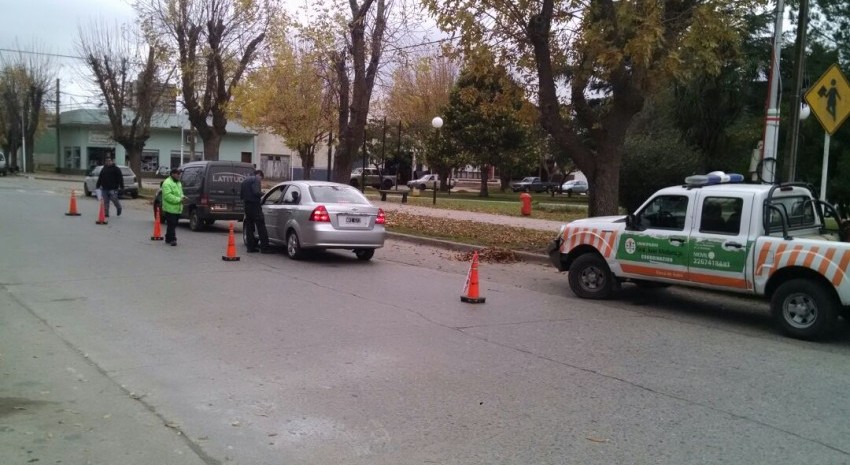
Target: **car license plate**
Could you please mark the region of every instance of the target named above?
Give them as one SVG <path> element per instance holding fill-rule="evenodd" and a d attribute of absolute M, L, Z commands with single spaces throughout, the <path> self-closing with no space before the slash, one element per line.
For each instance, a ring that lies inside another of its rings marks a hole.
<path fill-rule="evenodd" d="M 359 215 L 348 215 L 342 214 L 338 216 L 338 223 L 340 228 L 347 229 L 365 229 L 369 227 L 368 217 Z"/>
<path fill-rule="evenodd" d="M 228 206 L 225 204 L 214 204 L 211 209 L 214 211 L 223 211 L 228 210 Z"/>

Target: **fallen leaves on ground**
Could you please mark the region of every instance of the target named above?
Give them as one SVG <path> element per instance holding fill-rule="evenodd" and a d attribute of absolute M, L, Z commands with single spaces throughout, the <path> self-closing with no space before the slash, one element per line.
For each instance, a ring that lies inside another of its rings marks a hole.
<path fill-rule="evenodd" d="M 485 248 L 478 251 L 479 261 L 493 263 L 513 263 L 519 261 L 517 254 L 510 250 L 497 247 Z M 474 253 L 473 251 L 457 253 L 454 258 L 460 261 L 471 261 L 473 257 Z"/>
<path fill-rule="evenodd" d="M 488 256 L 501 257 L 505 255 L 504 251 L 524 251 L 542 253 L 547 245 L 555 236 L 553 232 L 495 224 L 428 216 L 415 215 L 402 212 L 394 212 L 387 216 L 387 227 L 390 231 L 395 232 L 442 239 L 480 246 L 494 251 L 488 252 Z M 480 252 L 479 259 L 483 259 Z"/>

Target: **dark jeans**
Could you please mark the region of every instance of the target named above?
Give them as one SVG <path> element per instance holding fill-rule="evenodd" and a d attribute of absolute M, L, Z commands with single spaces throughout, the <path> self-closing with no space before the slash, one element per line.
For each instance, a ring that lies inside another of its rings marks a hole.
<path fill-rule="evenodd" d="M 259 243 L 262 248 L 266 248 L 269 246 L 268 235 L 262 210 L 259 204 L 253 203 L 245 203 L 245 217 L 243 226 L 246 232 L 247 245 L 249 250 L 257 249 L 257 239 L 254 234 L 255 226 L 259 237 Z"/>
<path fill-rule="evenodd" d="M 118 189 L 102 189 L 102 199 L 104 206 L 104 215 L 109 218 L 110 202 L 114 203 L 115 206 L 119 215 L 122 209 L 122 206 L 119 200 Z"/>
<path fill-rule="evenodd" d="M 166 230 L 165 239 L 166 243 L 176 242 L 176 228 L 180 215 L 175 213 L 161 212 L 164 216 L 166 223 Z"/>

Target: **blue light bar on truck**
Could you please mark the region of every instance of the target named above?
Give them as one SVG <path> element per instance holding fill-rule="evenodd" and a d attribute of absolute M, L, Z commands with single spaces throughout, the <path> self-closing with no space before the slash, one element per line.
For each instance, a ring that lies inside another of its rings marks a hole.
<path fill-rule="evenodd" d="M 733 183 L 740 183 L 744 181 L 744 176 L 736 173 L 725 173 L 721 171 L 716 171 L 703 175 L 694 175 L 686 177 L 685 180 L 686 185 L 693 187 L 718 184 Z"/>

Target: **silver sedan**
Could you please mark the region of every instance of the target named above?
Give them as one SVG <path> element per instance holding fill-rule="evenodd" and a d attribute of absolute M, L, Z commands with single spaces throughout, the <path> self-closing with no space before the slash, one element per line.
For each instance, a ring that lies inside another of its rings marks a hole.
<path fill-rule="evenodd" d="M 293 259 L 302 258 L 305 249 L 352 249 L 359 260 L 371 260 L 376 248 L 383 247 L 385 238 L 385 216 L 383 210 L 374 206 L 356 189 L 348 185 L 330 182 L 301 180 L 283 182 L 276 185 L 265 194 L 262 201 L 262 208 L 271 244 L 284 246 L 287 255 Z M 243 241 L 247 244 L 247 239 L 243 233 Z"/>

